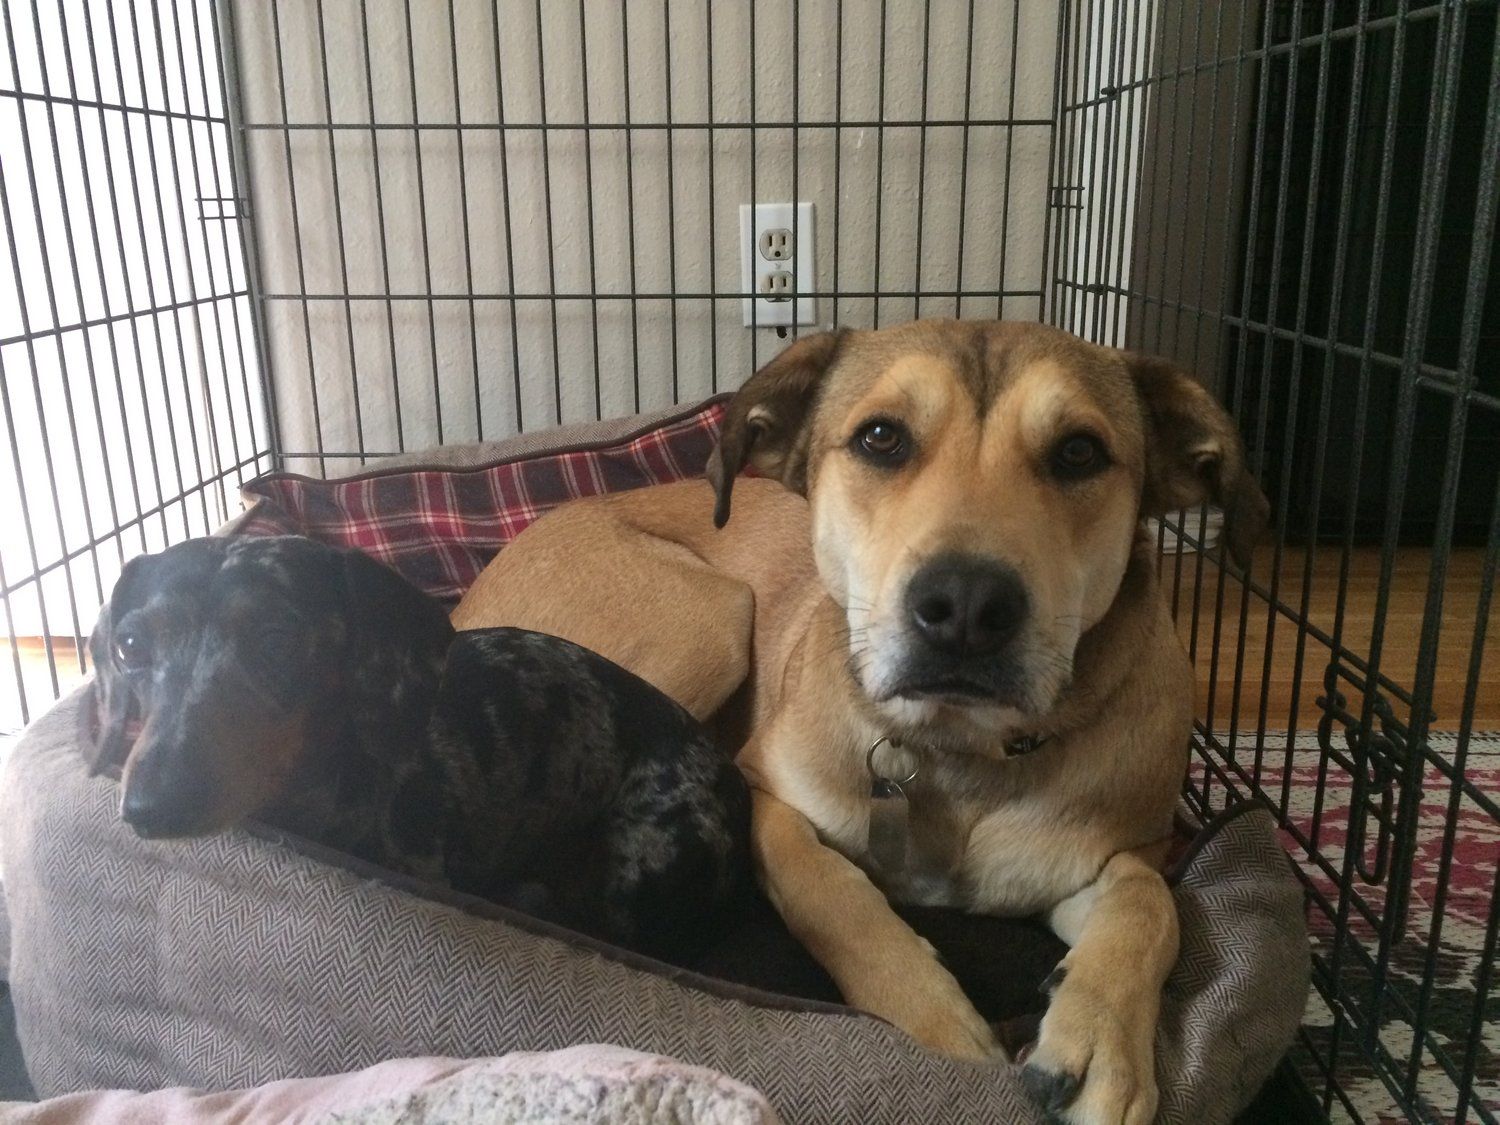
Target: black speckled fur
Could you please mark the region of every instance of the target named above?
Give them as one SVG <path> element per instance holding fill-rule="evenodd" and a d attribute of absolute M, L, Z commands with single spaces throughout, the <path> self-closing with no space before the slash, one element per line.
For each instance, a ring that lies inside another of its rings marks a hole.
<path fill-rule="evenodd" d="M 644 681 L 596 654 L 558 638 L 510 628 L 455 634 L 438 604 L 373 559 L 297 537 L 194 540 L 134 561 L 125 570 L 90 642 L 95 665 L 96 767 L 131 759 L 126 783 L 151 788 L 167 808 L 151 835 L 191 835 L 223 827 L 206 812 L 219 804 L 396 871 L 445 882 L 455 889 L 513 906 L 639 951 L 682 962 L 716 939 L 749 893 L 749 791 L 730 759 L 686 712 Z M 306 732 L 301 752 L 258 807 L 243 810 L 215 789 L 257 775 L 255 726 L 269 714 Z M 127 668 L 118 651 L 124 632 L 154 652 L 149 668 Z M 215 765 L 203 748 L 227 742 L 250 759 Z M 131 748 L 133 723 L 145 719 L 147 735 Z"/>

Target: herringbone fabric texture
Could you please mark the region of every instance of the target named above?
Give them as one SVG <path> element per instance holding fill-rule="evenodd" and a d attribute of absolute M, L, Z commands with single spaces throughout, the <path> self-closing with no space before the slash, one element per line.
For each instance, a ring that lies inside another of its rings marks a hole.
<path fill-rule="evenodd" d="M 613 1043 L 719 1070 L 762 1091 L 789 1123 L 1039 1122 L 1011 1067 L 963 1065 L 926 1053 L 891 1026 L 857 1013 L 744 1001 L 384 884 L 241 831 L 197 842 L 140 842 L 117 820 L 115 783 L 88 776 L 75 748 L 82 700 L 75 694 L 34 725 L 13 753 L 0 784 L 0 855 L 13 932 L 10 974 L 22 1043 L 35 1085 L 43 1096 L 98 1086 L 148 1088 L 177 1084 L 221 1088 L 362 1068 L 388 1058 L 412 1055 L 494 1055 L 587 1042 Z M 1185 930 L 1182 957 L 1167 989 L 1159 1047 L 1163 1121 L 1201 1124 L 1228 1119 L 1251 1095 L 1292 1040 L 1307 989 L 1307 947 L 1297 886 L 1263 812 L 1226 822 L 1195 854 L 1175 891 Z"/>

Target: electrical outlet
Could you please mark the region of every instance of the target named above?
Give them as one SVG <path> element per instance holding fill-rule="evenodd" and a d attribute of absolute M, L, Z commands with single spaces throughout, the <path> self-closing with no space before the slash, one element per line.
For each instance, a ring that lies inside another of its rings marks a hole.
<path fill-rule="evenodd" d="M 742 292 L 758 296 L 742 298 L 743 320 L 746 327 L 777 327 L 815 323 L 815 299 L 810 294 L 814 286 L 813 249 L 813 206 L 810 202 L 740 205 L 742 265 Z"/>
<path fill-rule="evenodd" d="M 793 284 L 793 275 L 787 271 L 781 270 L 765 274 L 759 278 L 757 292 L 763 295 L 766 301 L 773 303 L 790 302 L 792 298 Z"/>
<path fill-rule="evenodd" d="M 792 258 L 793 232 L 785 228 L 765 229 L 759 234 L 758 249 L 763 258 L 774 261 L 782 261 Z"/>

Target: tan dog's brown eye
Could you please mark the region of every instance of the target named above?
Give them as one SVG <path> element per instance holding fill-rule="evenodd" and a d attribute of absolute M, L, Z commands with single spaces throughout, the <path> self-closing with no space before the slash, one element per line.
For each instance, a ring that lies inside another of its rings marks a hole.
<path fill-rule="evenodd" d="M 895 464 L 905 460 L 909 452 L 909 438 L 903 426 L 887 420 L 875 420 L 865 424 L 857 431 L 854 443 L 856 450 L 870 460 L 886 464 Z"/>
<path fill-rule="evenodd" d="M 1078 433 L 1066 437 L 1054 447 L 1051 459 L 1051 465 L 1054 475 L 1063 480 L 1078 480 L 1097 474 L 1109 465 L 1108 456 L 1101 442 L 1091 434 Z"/>
<path fill-rule="evenodd" d="M 151 661 L 150 643 L 141 635 L 133 632 L 123 634 L 116 640 L 116 655 L 121 664 L 128 669 L 138 669 L 146 667 Z"/>

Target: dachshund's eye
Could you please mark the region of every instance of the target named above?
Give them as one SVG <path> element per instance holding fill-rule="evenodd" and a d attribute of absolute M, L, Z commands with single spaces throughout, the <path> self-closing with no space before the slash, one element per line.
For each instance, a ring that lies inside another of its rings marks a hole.
<path fill-rule="evenodd" d="M 145 668 L 151 663 L 152 655 L 149 640 L 137 632 L 125 632 L 116 639 L 115 655 L 123 667 L 130 670 Z"/>
<path fill-rule="evenodd" d="M 910 437 L 905 428 L 898 423 L 883 419 L 875 419 L 864 424 L 856 433 L 852 444 L 856 450 L 868 460 L 885 465 L 895 465 L 904 462 L 910 454 Z"/>
<path fill-rule="evenodd" d="M 1109 457 L 1102 443 L 1096 436 L 1086 433 L 1076 433 L 1062 439 L 1054 448 L 1051 455 L 1051 470 L 1057 478 L 1068 481 L 1079 480 L 1095 475 L 1109 466 Z"/>

